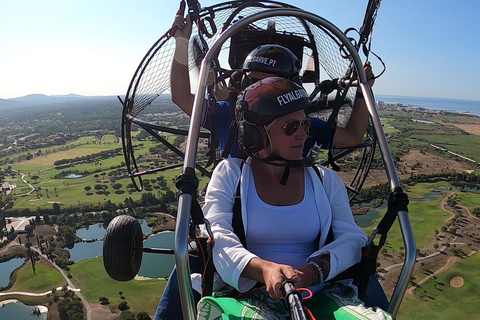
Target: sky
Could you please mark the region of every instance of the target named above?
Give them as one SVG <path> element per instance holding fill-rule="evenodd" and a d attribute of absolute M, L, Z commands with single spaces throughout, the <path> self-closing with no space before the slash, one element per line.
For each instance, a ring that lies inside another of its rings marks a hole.
<path fill-rule="evenodd" d="M 0 98 L 6 99 L 33 94 L 62 95 L 71 93 L 89 96 L 124 95 L 138 64 L 157 39 L 169 29 L 179 5 L 179 1 L 169 0 L 17 0 L 0 2 Z M 373 33 L 372 50 L 382 58 L 388 68 L 372 87 L 375 94 L 459 99 L 480 101 L 480 87 L 476 81 L 480 73 L 480 43 L 479 39 L 480 23 L 478 16 L 480 4 L 477 0 L 382 0 Z M 342 30 L 361 26 L 368 0 L 285 0 L 284 2 L 317 14 L 330 21 Z M 379 72 L 383 67 L 372 57 L 373 71 Z M 219 3 L 219 1 L 199 1 L 204 7 Z"/>

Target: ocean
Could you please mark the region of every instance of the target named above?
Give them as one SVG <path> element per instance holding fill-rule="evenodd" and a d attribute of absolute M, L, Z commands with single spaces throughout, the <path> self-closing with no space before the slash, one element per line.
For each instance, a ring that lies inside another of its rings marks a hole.
<path fill-rule="evenodd" d="M 480 115 L 480 101 L 436 98 L 418 97 L 397 96 L 391 95 L 375 95 L 375 101 L 382 101 L 388 103 L 400 103 L 404 105 L 411 105 L 409 104 L 417 105 L 422 108 L 434 110 L 448 111 L 451 112 L 468 113 L 476 115 Z"/>

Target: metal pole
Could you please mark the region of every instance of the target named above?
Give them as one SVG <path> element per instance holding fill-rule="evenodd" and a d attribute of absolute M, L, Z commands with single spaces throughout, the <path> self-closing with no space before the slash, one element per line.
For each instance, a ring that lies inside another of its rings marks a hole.
<path fill-rule="evenodd" d="M 210 64 L 218 54 L 223 44 L 239 30 L 251 23 L 265 18 L 277 16 L 289 16 L 307 20 L 326 29 L 339 39 L 352 58 L 357 72 L 360 89 L 365 97 L 368 111 L 374 120 L 374 127 L 378 140 L 391 188 L 398 187 L 400 185 L 393 161 L 379 117 L 361 60 L 356 49 L 342 31 L 325 19 L 315 14 L 298 9 L 274 9 L 261 12 L 242 18 L 224 31 L 212 45 L 202 62 L 190 126 L 184 164 L 184 172 L 189 168 L 194 168 L 202 113 L 204 103 L 207 77 Z M 196 315 L 188 269 L 188 249 L 187 245 L 189 216 L 192 198 L 184 194 L 180 196 L 175 243 L 175 251 L 177 267 L 179 274 L 180 295 L 185 319 L 194 320 Z M 400 225 L 404 239 L 406 255 L 406 260 L 389 309 L 397 312 L 410 277 L 413 271 L 415 250 L 415 244 L 407 212 L 399 212 Z"/>

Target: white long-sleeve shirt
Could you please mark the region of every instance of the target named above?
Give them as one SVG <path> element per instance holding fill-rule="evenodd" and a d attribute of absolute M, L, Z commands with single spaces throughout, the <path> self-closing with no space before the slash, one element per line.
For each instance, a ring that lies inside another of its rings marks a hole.
<path fill-rule="evenodd" d="M 246 233 L 247 244 L 251 235 L 249 233 L 248 188 L 253 178 L 249 158 L 241 170 L 241 159 L 230 158 L 221 162 L 214 171 L 208 187 L 203 210 L 206 218 L 210 221 L 215 240 L 213 251 L 215 267 L 224 281 L 242 293 L 248 290 L 257 282 L 240 276 L 249 261 L 258 256 L 243 247 L 238 237 L 233 231 L 232 223 L 233 211 L 233 203 L 239 179 L 242 208 L 242 217 Z M 305 168 L 306 172 L 310 177 L 309 181 L 313 184 L 314 198 L 314 205 L 317 210 L 318 218 L 313 222 L 304 220 L 304 224 L 317 223 L 320 234 L 318 249 L 314 251 L 306 258 L 305 263 L 318 259 L 321 255 L 329 254 L 331 267 L 327 280 L 332 278 L 349 267 L 359 262 L 361 258 L 361 248 L 366 244 L 367 236 L 355 223 L 350 207 L 346 190 L 342 179 L 333 171 L 323 167 L 319 167 L 323 180 L 322 184 L 313 168 Z M 335 240 L 329 244 L 325 244 L 331 225 Z M 288 224 L 283 227 L 288 228 Z"/>

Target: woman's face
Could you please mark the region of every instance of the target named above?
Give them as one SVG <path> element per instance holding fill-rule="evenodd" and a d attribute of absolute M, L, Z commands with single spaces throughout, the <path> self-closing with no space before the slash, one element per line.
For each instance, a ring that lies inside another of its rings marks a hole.
<path fill-rule="evenodd" d="M 271 141 L 271 146 L 267 147 L 267 149 L 273 151 L 271 152 L 287 160 L 298 160 L 302 159 L 302 154 L 305 141 L 307 137 L 307 133 L 309 125 L 309 121 L 306 116 L 303 110 L 299 110 L 276 119 L 274 123 L 269 127 L 268 131 Z"/>

